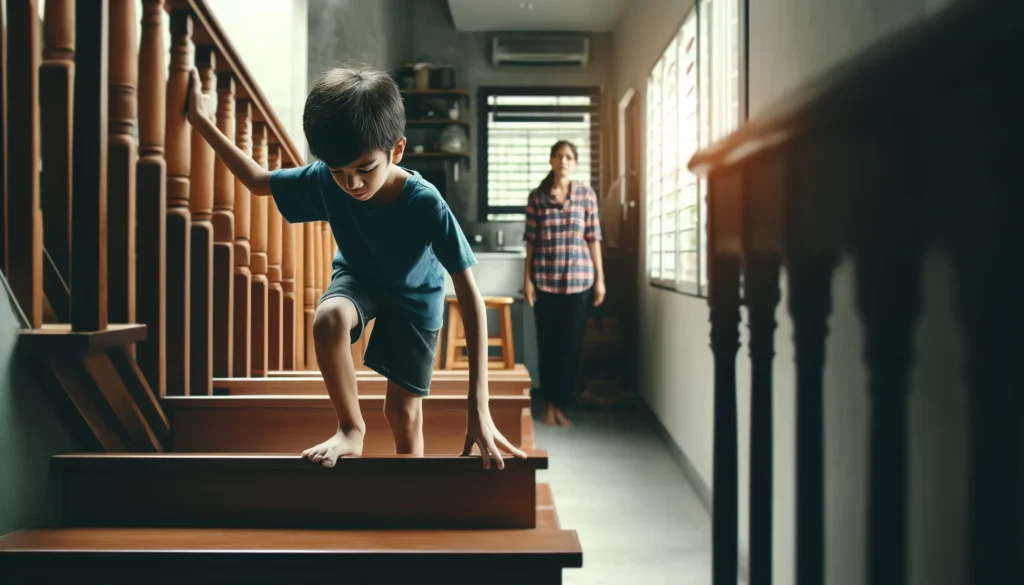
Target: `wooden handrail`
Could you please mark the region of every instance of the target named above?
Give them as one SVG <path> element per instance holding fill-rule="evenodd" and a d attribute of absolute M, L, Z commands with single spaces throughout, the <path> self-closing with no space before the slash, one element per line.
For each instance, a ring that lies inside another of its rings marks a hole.
<path fill-rule="evenodd" d="M 302 156 L 252 75 L 249 71 L 205 0 L 170 0 L 167 4 L 168 11 L 185 9 L 192 13 L 196 27 L 194 38 L 197 45 L 210 43 L 215 47 L 224 67 L 234 72 L 240 98 L 249 98 L 260 119 L 267 124 L 268 129 L 282 146 L 286 161 L 282 161 L 283 166 L 301 166 L 305 164 Z"/>
<path fill-rule="evenodd" d="M 881 113 L 889 116 L 902 112 L 915 113 L 923 102 L 921 97 L 936 93 L 945 93 L 957 84 L 951 81 L 958 73 L 977 77 L 993 66 L 992 56 L 1019 52 L 1024 32 L 1024 3 L 982 0 L 977 2 L 956 2 L 940 14 L 912 26 L 885 42 L 879 43 L 838 69 L 828 71 L 778 101 L 762 115 L 756 117 L 722 140 L 696 153 L 688 163 L 688 169 L 700 175 L 717 169 L 736 165 L 780 144 L 791 142 L 815 130 L 835 125 L 856 124 L 867 117 Z"/>

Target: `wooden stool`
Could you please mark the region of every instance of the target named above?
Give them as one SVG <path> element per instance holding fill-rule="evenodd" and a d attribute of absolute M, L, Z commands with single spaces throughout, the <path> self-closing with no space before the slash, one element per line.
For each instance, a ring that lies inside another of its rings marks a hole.
<path fill-rule="evenodd" d="M 488 336 L 487 347 L 501 347 L 501 356 L 488 356 L 488 369 L 513 369 L 515 365 L 511 310 L 514 299 L 510 297 L 484 297 L 485 309 L 494 309 L 499 312 L 499 331 L 497 336 Z M 469 369 L 468 353 L 464 354 L 462 350 L 467 347 L 466 331 L 457 299 L 453 297 L 448 297 L 447 336 L 444 369 Z M 483 318 L 486 319 L 486 310 Z"/>

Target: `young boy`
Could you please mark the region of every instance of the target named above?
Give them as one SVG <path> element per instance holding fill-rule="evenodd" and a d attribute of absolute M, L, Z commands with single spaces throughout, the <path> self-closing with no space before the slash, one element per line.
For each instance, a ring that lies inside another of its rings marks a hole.
<path fill-rule="evenodd" d="M 359 339 L 369 319 L 376 319 L 364 363 L 388 379 L 384 411 L 399 454 L 424 454 L 422 399 L 428 395 L 442 315 L 445 283 L 442 267 L 450 273 L 466 327 L 470 366 L 466 441 L 462 455 L 469 455 L 474 444 L 479 447 L 484 468 L 489 468 L 492 457 L 500 470 L 505 466 L 499 448 L 523 459 L 527 455 L 509 442 L 495 426 L 489 413 L 485 308 L 471 272 L 476 260 L 453 214 L 436 189 L 418 173 L 399 167 L 406 146 L 404 107 L 397 86 L 384 72 L 369 68 L 340 68 L 329 71 L 314 84 L 304 107 L 303 128 L 311 151 L 318 161 L 303 167 L 267 172 L 246 155 L 209 120 L 197 71 L 192 71 L 187 119 L 253 196 L 272 195 L 283 217 L 290 223 L 328 221 L 338 245 L 331 280 L 316 311 L 313 328 L 316 357 L 339 421 L 337 432 L 322 443 L 303 451 L 302 456 L 330 468 L 340 456 L 361 456 L 366 428 L 358 405 L 356 372 L 349 346 Z"/>

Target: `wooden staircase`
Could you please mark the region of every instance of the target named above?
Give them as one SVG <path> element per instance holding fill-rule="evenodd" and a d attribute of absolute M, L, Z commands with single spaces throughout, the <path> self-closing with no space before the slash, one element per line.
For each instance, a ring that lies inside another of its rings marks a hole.
<path fill-rule="evenodd" d="M 354 578 L 385 584 L 440 576 L 447 583 L 560 583 L 563 569 L 582 566 L 582 552 L 575 531 L 561 528 L 550 487 L 537 482 L 536 472 L 548 467 L 547 453 L 536 448 L 530 409 L 530 377 L 524 367 L 489 371 L 492 417 L 504 435 L 531 455 L 526 460 L 506 459 L 505 470 L 484 470 L 478 457 L 459 457 L 465 437 L 468 371 L 438 371 L 424 407 L 425 457 L 397 456 L 383 413 L 386 379 L 364 368 L 359 369 L 360 406 L 368 426 L 363 457 L 342 459 L 330 470 L 301 459 L 298 453 L 333 433 L 337 422 L 311 347 L 312 315 L 327 281 L 334 242 L 326 224 L 291 225 L 284 222 L 270 198 L 251 197 L 187 124 L 183 110 L 190 68 L 198 67 L 219 127 L 266 169 L 303 165 L 301 156 L 204 0 L 144 0 L 138 15 L 135 0 L 47 0 L 41 29 L 37 0 L 6 0 L 0 50 L 3 189 L 0 193 L 0 265 L 29 321 L 17 348 L 86 452 L 58 455 L 52 459 L 52 497 L 59 521 L 52 527 L 31 527 L 0 538 L 0 583 L 66 583 L 88 577 L 104 583 L 331 583 Z M 351 348 L 359 365 L 366 340 Z"/>
<path fill-rule="evenodd" d="M 289 456 L 88 454 L 55 457 L 54 466 L 59 488 L 61 528 L 24 530 L 0 539 L 0 578 L 5 583 L 64 583 L 86 574 L 100 582 L 205 583 L 318 583 L 356 576 L 370 578 L 375 583 L 401 583 L 410 578 L 442 577 L 448 583 L 561 583 L 562 568 L 581 566 L 581 553 L 575 531 L 560 529 L 549 486 L 536 483 L 535 470 L 547 468 L 547 456 L 541 451 L 532 451 L 530 459 L 510 461 L 504 470 L 483 470 L 476 459 L 456 457 L 384 457 L 343 459 L 331 470 Z"/>

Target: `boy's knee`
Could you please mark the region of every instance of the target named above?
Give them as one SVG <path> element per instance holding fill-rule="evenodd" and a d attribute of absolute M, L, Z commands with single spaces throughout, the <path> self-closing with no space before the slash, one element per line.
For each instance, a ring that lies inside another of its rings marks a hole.
<path fill-rule="evenodd" d="M 315 342 L 322 345 L 333 343 L 350 338 L 351 330 L 358 324 L 358 315 L 351 303 L 345 299 L 340 299 L 341 302 L 324 301 L 317 309 L 314 317 L 313 328 L 313 337 Z"/>
<path fill-rule="evenodd" d="M 400 398 L 390 395 L 385 398 L 384 411 L 385 417 L 392 429 L 406 429 L 415 430 L 422 422 L 422 399 L 411 396 Z"/>

